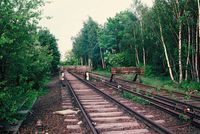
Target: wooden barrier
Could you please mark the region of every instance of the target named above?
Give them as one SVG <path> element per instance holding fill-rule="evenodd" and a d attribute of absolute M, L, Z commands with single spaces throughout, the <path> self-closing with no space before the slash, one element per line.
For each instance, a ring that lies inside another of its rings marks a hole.
<path fill-rule="evenodd" d="M 110 81 L 111 83 L 115 74 L 128 74 L 132 73 L 136 75 L 135 76 L 133 80 L 135 82 L 137 79 L 139 74 L 140 75 L 144 74 L 144 68 L 136 67 L 115 67 L 111 68 L 111 74 Z"/>
<path fill-rule="evenodd" d="M 91 67 L 87 66 L 65 66 L 60 68 L 63 69 L 61 70 L 75 72 L 80 73 L 84 73 L 88 71 L 91 71 Z"/>
<path fill-rule="evenodd" d="M 73 72 L 78 73 L 84 74 L 85 78 L 85 79 L 89 80 L 89 72 L 91 71 L 91 67 L 87 66 L 62 66 L 61 65 L 59 74 L 60 78 L 61 82 L 62 81 L 64 77 L 63 75 L 65 71 Z"/>

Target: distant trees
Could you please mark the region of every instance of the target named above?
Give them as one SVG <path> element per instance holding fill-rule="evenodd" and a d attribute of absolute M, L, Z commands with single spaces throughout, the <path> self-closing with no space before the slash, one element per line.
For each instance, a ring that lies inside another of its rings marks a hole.
<path fill-rule="evenodd" d="M 84 55 L 92 55 L 88 53 L 97 53 L 97 57 L 94 59 L 102 61 L 92 65 L 94 66 L 102 65 L 102 68 L 114 66 L 143 66 L 150 69 L 155 74 L 170 76 L 171 80 L 177 83 L 182 83 L 183 80 L 193 80 L 199 82 L 200 59 L 199 58 L 200 54 L 199 33 L 199 0 L 177 0 L 173 1 L 163 0 L 155 0 L 153 7 L 149 8 L 141 4 L 140 0 L 134 0 L 133 2 L 132 9 L 118 13 L 117 13 L 115 17 L 109 18 L 103 26 L 96 25 L 92 31 L 98 31 L 97 38 L 95 35 L 95 41 L 92 43 L 88 43 L 88 37 L 84 35 L 87 33 L 88 26 L 86 21 L 81 31 L 73 41 L 73 49 L 74 55 L 80 59 Z M 101 51 L 94 51 L 91 49 L 89 44 L 94 44 Z M 83 62 L 83 64 L 88 64 L 88 62 Z"/>
<path fill-rule="evenodd" d="M 59 60 L 59 53 L 57 49 L 55 37 L 46 30 L 39 30 L 38 23 L 41 14 L 38 8 L 44 4 L 41 0 L 19 0 L 15 1 L 11 0 L 1 0 L 0 3 L 0 120 L 13 120 L 14 116 L 21 106 L 26 100 L 31 91 L 38 90 L 43 86 L 45 81 L 49 75 L 51 70 L 55 70 L 58 64 Z"/>
<path fill-rule="evenodd" d="M 72 50 L 76 57 L 80 60 L 80 64 L 83 65 L 83 64 L 86 65 L 92 66 L 96 68 L 101 61 L 100 60 L 100 49 L 98 43 L 98 38 L 97 36 L 99 29 L 98 25 L 90 16 L 87 21 L 82 25 L 84 25 L 80 32 L 77 36 L 72 38 L 73 44 L 73 50 Z"/>
<path fill-rule="evenodd" d="M 187 1 L 189 0 L 164 1 L 166 0 L 156 0 L 153 9 L 152 9 L 159 20 L 154 22 L 155 27 L 157 25 L 157 21 L 161 29 L 165 30 L 163 31 L 162 31 L 165 42 L 167 50 L 165 50 L 169 52 L 169 57 L 167 61 L 170 62 L 169 70 L 173 70 L 174 71 L 170 71 L 174 73 L 176 78 L 179 83 L 181 83 L 183 79 L 188 80 L 188 76 L 191 79 L 196 79 L 199 83 L 199 39 L 197 36 L 199 35 L 198 28 L 198 12 L 197 1 L 195 0 Z"/>
<path fill-rule="evenodd" d="M 46 29 L 41 29 L 38 34 L 39 38 L 38 40 L 40 45 L 48 48 L 48 54 L 52 56 L 53 57 L 50 68 L 52 73 L 54 73 L 58 71 L 58 67 L 60 59 L 60 53 L 58 49 L 57 42 L 56 38 Z"/>
<path fill-rule="evenodd" d="M 134 63 L 134 58 L 135 56 L 133 52 L 135 47 L 134 41 L 136 41 L 136 39 L 132 37 L 134 37 L 134 32 L 133 32 L 136 28 L 133 26 L 137 23 L 137 19 L 136 17 L 132 12 L 128 11 L 123 11 L 125 12 L 121 12 L 118 14 L 113 18 L 109 18 L 108 21 L 100 31 L 98 35 L 99 39 L 99 44 L 101 48 L 103 51 L 104 58 L 108 66 L 125 66 L 136 65 L 135 61 Z"/>

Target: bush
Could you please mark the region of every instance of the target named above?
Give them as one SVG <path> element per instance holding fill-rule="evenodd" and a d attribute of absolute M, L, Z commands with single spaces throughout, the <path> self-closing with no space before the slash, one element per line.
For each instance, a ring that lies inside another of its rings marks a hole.
<path fill-rule="evenodd" d="M 153 70 L 152 66 L 148 65 L 146 65 L 144 69 L 145 69 L 144 74 L 144 76 L 153 76 Z"/>
<path fill-rule="evenodd" d="M 191 90 L 195 91 L 193 90 L 196 90 L 200 92 L 200 84 L 198 82 L 190 81 L 183 81 L 180 85 L 180 87 L 184 89 L 186 91 Z"/>
<path fill-rule="evenodd" d="M 10 0 L 8 1 L 0 2 L 0 10 L 1 8 L 0 16 L 4 19 L 0 19 L 0 25 L 1 29 L 0 38 L 0 96 L 0 120 L 12 122 L 16 120 L 16 114 L 30 97 L 29 96 L 43 87 L 47 78 L 53 70 L 56 70 L 59 62 L 60 55 L 58 50 L 56 41 L 55 37 L 46 30 L 46 32 L 39 32 L 38 22 L 40 19 L 41 12 L 39 10 L 40 6 L 44 5 L 43 1 L 33 0 L 29 0 L 25 1 L 21 0 L 16 1 Z"/>
<path fill-rule="evenodd" d="M 16 88 L 12 87 L 14 88 L 10 88 L 5 91 L 0 93 L 0 100 L 1 104 L 0 113 L 0 119 L 6 120 L 6 121 L 10 122 L 14 122 L 16 120 L 15 115 L 16 115 L 18 111 L 22 106 L 25 102 L 27 97 L 27 95 L 24 91 L 19 88 L 21 87 L 14 87 Z"/>
<path fill-rule="evenodd" d="M 124 63 L 125 60 L 124 53 L 120 53 L 112 54 L 111 53 L 107 51 L 105 54 L 105 62 L 111 66 L 111 67 L 115 66 L 114 67 L 122 66 L 126 63 Z"/>

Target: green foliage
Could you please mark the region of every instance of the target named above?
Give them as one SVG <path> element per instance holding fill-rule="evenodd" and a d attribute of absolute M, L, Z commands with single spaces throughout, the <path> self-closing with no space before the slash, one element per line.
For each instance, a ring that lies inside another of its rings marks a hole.
<path fill-rule="evenodd" d="M 184 82 L 180 84 L 180 87 L 186 90 L 184 91 L 187 91 L 189 89 L 192 91 L 198 90 L 196 91 L 200 92 L 200 84 L 198 82 L 190 81 L 184 81 Z"/>
<path fill-rule="evenodd" d="M 116 66 L 114 67 L 119 66 L 123 66 L 125 60 L 124 55 L 123 53 L 111 54 L 111 53 L 107 51 L 105 54 L 105 59 L 106 63 L 112 67 L 113 67 Z"/>
<path fill-rule="evenodd" d="M 192 97 L 191 96 L 190 94 L 186 94 L 184 98 L 187 100 L 188 100 Z"/>
<path fill-rule="evenodd" d="M 148 89 L 146 93 L 144 94 L 147 96 L 151 97 L 152 95 L 152 93 L 154 89 Z"/>
<path fill-rule="evenodd" d="M 99 71 L 96 70 L 93 72 L 98 73 L 102 75 L 106 75 L 104 76 L 110 77 L 111 76 L 110 71 L 111 70 L 99 70 L 101 71 L 97 70 Z"/>
<path fill-rule="evenodd" d="M 71 50 L 69 53 L 68 51 L 65 55 L 65 58 L 62 65 L 78 65 L 79 63 L 79 59 L 78 61 L 77 56 L 76 58 L 73 52 L 72 54 Z"/>
<path fill-rule="evenodd" d="M 149 104 L 149 101 L 137 96 L 132 95 L 131 93 L 125 92 L 123 93 L 123 97 L 127 98 L 131 100 L 140 104 L 146 105 Z"/>
<path fill-rule="evenodd" d="M 0 110 L 1 115 L 1 119 L 5 120 L 11 123 L 17 121 L 19 117 L 17 112 L 20 110 L 27 110 L 31 108 L 34 102 L 37 98 L 38 96 L 42 95 L 47 92 L 43 89 L 37 90 L 39 91 L 34 90 L 26 91 L 22 90 L 22 89 L 20 86 L 18 87 L 7 90 L 3 92 L 0 92 L 0 100 L 2 108 Z"/>
<path fill-rule="evenodd" d="M 56 66 L 59 62 L 59 55 L 57 50 L 56 41 L 55 37 L 48 32 L 47 30 L 43 32 L 38 27 L 38 21 L 40 20 L 40 16 L 41 12 L 37 9 L 45 3 L 41 0 L 19 0 L 15 1 L 11 0 L 4 0 L 0 2 L 0 68 L 0 120 L 6 120 L 10 122 L 15 121 L 17 113 L 24 106 L 31 105 L 31 100 L 36 97 L 35 92 L 38 92 L 44 85 L 51 72 L 52 68 Z M 42 42 L 41 36 L 45 38 L 46 42 Z"/>
<path fill-rule="evenodd" d="M 83 60 L 78 63 L 84 64 L 82 65 L 87 65 L 91 66 L 92 65 L 95 69 L 101 61 L 100 60 L 100 50 L 97 38 L 97 34 L 99 29 L 98 25 L 90 16 L 86 22 L 84 22 L 83 27 L 80 32 L 77 36 L 72 38 L 73 43 L 73 47 L 72 51 L 77 60 Z M 89 63 L 89 60 L 91 60 L 91 63 Z"/>
<path fill-rule="evenodd" d="M 187 122 L 188 121 L 188 117 L 187 116 L 183 114 L 179 114 L 179 119 L 183 122 Z"/>
<path fill-rule="evenodd" d="M 14 116 L 17 112 L 22 106 L 25 103 L 27 94 L 26 95 L 24 91 L 19 88 L 21 87 L 15 87 L 17 88 L 7 89 L 7 90 L 3 92 L 1 90 L 0 95 L 1 93 L 0 98 L 1 106 L 2 106 L 0 110 L 1 115 L 1 119 L 3 119 L 7 120 L 11 122 L 11 121 L 15 120 Z"/>
<path fill-rule="evenodd" d="M 144 76 L 148 77 L 149 76 L 153 76 L 154 72 L 153 74 L 153 67 L 149 65 L 147 65 L 143 68 L 145 68 L 144 75 Z"/>
<path fill-rule="evenodd" d="M 53 58 L 51 62 L 51 72 L 54 73 L 58 71 L 58 67 L 60 58 L 60 54 L 58 50 L 56 39 L 54 36 L 54 35 L 51 34 L 49 30 L 45 29 L 41 29 L 38 34 L 39 38 L 38 36 L 39 39 L 38 40 L 40 45 L 42 46 L 46 46 L 48 49 L 48 53 L 50 56 L 51 54 Z"/>
<path fill-rule="evenodd" d="M 100 26 L 90 18 L 84 23 L 83 27 L 73 40 L 73 52 L 75 57 L 79 60 L 78 64 L 88 65 L 88 59 L 91 59 L 94 68 L 100 67 L 104 67 L 104 61 L 108 71 L 111 67 L 122 66 L 132 66 L 145 67 L 145 77 L 149 77 L 158 76 L 158 79 L 156 78 L 152 80 L 148 78 L 143 78 L 146 84 L 156 85 L 155 86 L 168 88 L 172 89 L 175 82 L 179 79 L 181 72 L 184 80 L 178 87 L 181 90 L 189 90 L 187 89 L 199 90 L 199 66 L 200 62 L 194 59 L 199 59 L 199 42 L 195 39 L 199 37 L 198 24 L 198 5 L 197 0 L 184 1 L 184 0 L 177 1 L 155 0 L 153 7 L 149 8 L 145 6 L 138 0 L 134 0 L 133 3 L 132 9 L 119 12 L 113 17 L 108 18 L 104 25 Z M 170 74 L 170 69 L 173 76 L 175 81 Z M 181 62 L 182 70 L 180 68 L 180 60 Z"/>

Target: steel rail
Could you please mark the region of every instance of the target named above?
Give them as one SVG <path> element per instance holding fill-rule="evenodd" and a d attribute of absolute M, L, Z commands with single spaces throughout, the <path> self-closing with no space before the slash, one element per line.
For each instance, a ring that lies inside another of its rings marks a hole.
<path fill-rule="evenodd" d="M 91 120 L 87 113 L 86 112 L 78 97 L 74 91 L 71 85 L 68 80 L 66 80 L 68 88 L 69 88 L 72 94 L 76 101 L 76 102 L 78 105 L 86 121 L 86 122 L 90 129 L 93 134 L 99 134 L 99 133 L 93 125 Z"/>
<path fill-rule="evenodd" d="M 191 108 L 195 109 L 200 110 L 200 107 L 195 106 L 190 104 L 179 101 L 178 101 L 174 99 L 173 99 L 163 96 L 155 94 L 153 94 L 154 96 L 163 100 L 167 101 L 171 103 L 177 104 L 178 103 L 182 105 L 184 105 Z"/>
<path fill-rule="evenodd" d="M 161 101 L 156 100 L 155 98 L 159 99 L 166 102 L 163 102 L 162 103 L 165 105 L 167 105 L 171 107 L 174 108 L 176 108 L 178 111 L 188 115 L 188 116 L 193 117 L 200 119 L 200 115 L 196 114 L 194 113 L 196 112 L 191 112 L 191 111 L 200 110 L 200 107 L 194 106 L 190 104 L 189 104 L 179 101 L 166 97 L 159 95 L 151 93 L 151 94 L 151 96 L 155 97 L 153 98 L 143 95 L 139 94 L 136 92 L 131 91 L 131 92 L 130 91 L 130 90 L 124 87 L 121 87 L 121 88 L 131 93 L 136 93 L 134 94 L 139 95 L 142 97 L 146 97 L 144 98 L 155 101 L 161 103 L 162 102 Z M 192 110 L 187 112 L 183 111 L 185 110 L 177 107 L 175 107 L 178 104 L 182 105 L 182 108 L 184 105 L 187 109 L 187 107 L 191 109 L 189 110 Z M 150 92 L 145 91 L 141 90 L 140 92 L 143 92 L 143 94 L 148 93 L 150 93 Z M 105 80 L 106 84 L 111 84 L 111 83 L 107 80 L 106 81 Z M 119 85 L 116 85 L 112 84 L 113 86 L 117 87 Z M 164 103 L 167 102 L 169 103 L 167 104 L 168 103 Z M 129 85 L 128 87 L 130 88 Z M 173 106 L 174 104 L 175 106 Z"/>
<path fill-rule="evenodd" d="M 93 91 L 97 91 L 103 95 L 105 96 L 103 97 L 105 97 L 117 104 L 118 106 L 122 108 L 131 115 L 135 117 L 141 121 L 142 121 L 148 126 L 153 129 L 157 132 L 164 134 L 173 134 L 173 132 L 162 126 L 147 118 L 143 115 L 133 110 L 120 102 L 115 99 L 111 96 L 103 92 L 92 84 L 85 80 L 84 80 L 80 77 L 75 74 L 70 72 L 73 75 L 80 80 L 85 83 L 89 86 L 93 88 L 91 89 L 96 89 Z"/>
<path fill-rule="evenodd" d="M 195 100 L 200 101 L 200 96 L 190 95 L 192 99 L 193 98 Z M 134 83 L 141 86 L 151 87 L 152 88 L 156 88 L 156 87 L 148 85 L 147 85 L 140 83 Z M 173 93 L 180 94 L 178 95 L 186 96 L 187 94 L 175 91 L 170 91 Z M 163 91 L 170 92 L 166 89 L 162 88 L 159 90 L 165 90 Z M 132 81 L 125 80 L 125 81 L 130 83 Z M 120 80 L 122 79 L 118 78 L 116 78 Z"/>
<path fill-rule="evenodd" d="M 172 103 L 171 105 L 169 100 L 169 102 L 162 102 L 165 100 L 159 100 L 156 96 L 150 97 L 143 94 L 141 94 L 135 91 L 129 91 L 131 90 L 124 87 L 119 87 L 123 90 L 137 96 L 141 97 L 150 101 L 151 101 L 150 103 L 160 109 L 163 110 L 168 113 L 174 116 L 179 117 L 180 114 L 183 114 L 187 116 L 186 118 L 188 119 L 192 119 L 191 123 L 195 126 L 199 128 L 200 128 L 200 123 L 198 119 L 200 119 L 200 116 L 197 114 L 190 112 L 184 112 L 184 110 L 178 107 L 175 107 Z M 120 89 L 116 86 L 119 86 L 114 84 L 106 80 L 106 81 L 103 82 L 106 84 L 106 85 L 116 89 Z M 163 107 L 165 106 L 169 107 L 169 108 Z M 173 110 L 176 109 L 177 111 Z M 170 107 L 172 109 L 169 109 Z"/>
<path fill-rule="evenodd" d="M 133 91 L 130 91 L 129 89 L 122 87 L 120 88 L 125 91 L 138 96 L 148 100 L 151 101 L 155 102 L 155 103 L 150 103 L 153 104 L 155 106 L 159 107 L 166 111 L 172 112 L 171 114 L 178 116 L 180 115 L 180 113 L 185 114 L 186 115 L 192 119 L 196 119 L 196 118 L 200 119 L 200 116 L 194 113 L 190 112 L 184 112 L 184 110 L 168 103 L 158 100 L 158 99 L 147 96 Z M 198 122 L 195 120 L 193 120 L 192 123 L 196 126 L 200 128 L 200 122 Z M 117 89 L 119 88 L 115 87 L 117 85 L 113 85 L 108 82 L 103 82 L 108 85 L 112 85 L 113 88 Z M 158 103 L 166 106 L 171 108 L 172 110 L 168 109 L 165 107 L 161 106 L 157 104 L 154 104 L 157 103 Z M 178 114 L 175 110 L 172 109 L 175 109 L 179 112 Z"/>
<path fill-rule="evenodd" d="M 165 102 L 159 100 L 148 96 L 146 96 L 142 94 L 132 91 L 131 91 L 128 89 L 123 87 L 119 87 L 123 90 L 130 93 L 138 96 L 148 100 L 151 101 L 151 104 L 167 112 L 172 115 L 174 115 L 178 117 L 180 114 L 181 113 L 186 115 L 192 119 L 192 124 L 199 128 L 200 128 L 200 121 L 199 123 L 196 119 L 195 121 L 196 117 L 199 118 L 199 115 L 191 113 L 192 112 L 186 112 L 186 113 L 181 109 Z M 113 87 L 111 88 L 119 89 L 115 86 L 117 85 L 114 85 L 109 82 L 103 82 L 107 85 Z M 169 109 L 163 106 L 161 105 L 165 105 L 166 106 L 172 108 L 170 109 Z M 174 109 L 178 110 L 178 112 L 177 112 L 174 110 L 172 109 Z M 157 104 L 155 103 L 160 103 L 158 104 Z M 161 104 L 160 106 L 159 104 L 160 104 Z"/>
<path fill-rule="evenodd" d="M 141 86 L 144 86 L 150 88 L 157 88 L 153 86 L 140 83 L 133 83 Z M 196 99 L 198 101 L 200 101 L 200 96 L 191 95 L 191 98 Z M 101 77 L 106 77 L 108 80 L 107 76 L 101 74 L 95 73 L 90 71 L 89 73 L 96 75 L 103 76 Z M 175 91 L 172 91 L 172 93 L 174 93 L 185 96 L 187 94 L 179 92 Z M 120 80 L 121 81 L 132 83 L 132 81 L 128 80 L 123 80 L 119 78 L 116 77 L 116 79 Z M 168 90 L 163 88 L 160 89 L 168 92 Z"/>
<path fill-rule="evenodd" d="M 152 97 L 147 97 L 149 96 L 144 95 L 146 93 L 151 93 L 149 92 L 141 91 L 143 92 L 143 95 L 138 93 L 137 92 L 129 91 L 131 90 L 124 87 L 121 87 L 122 90 L 126 90 L 127 92 L 134 93 L 141 96 L 141 97 L 145 97 L 147 99 L 157 102 L 162 103 L 164 105 L 168 106 L 172 108 L 174 108 L 180 112 L 185 114 L 193 118 L 194 117 L 199 119 L 200 121 L 200 115 L 196 114 L 194 113 L 196 112 L 190 112 L 192 111 L 185 112 L 184 109 L 182 109 L 178 107 L 176 107 L 177 103 L 178 103 L 183 106 L 186 106 L 193 109 L 190 110 L 194 111 L 194 109 L 198 109 L 199 111 L 199 107 L 198 107 L 184 103 L 176 100 L 165 97 L 155 94 L 151 94 Z M 110 84 L 112 83 L 106 82 L 104 83 L 109 84 Z M 111 84 L 116 87 L 118 86 L 116 85 L 115 85 Z M 160 101 L 161 99 L 163 101 Z M 164 101 L 166 102 L 161 102 Z M 159 98 L 160 100 L 158 100 Z M 152 98 L 153 97 L 155 98 Z"/>

